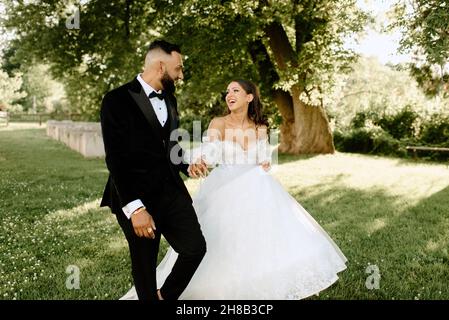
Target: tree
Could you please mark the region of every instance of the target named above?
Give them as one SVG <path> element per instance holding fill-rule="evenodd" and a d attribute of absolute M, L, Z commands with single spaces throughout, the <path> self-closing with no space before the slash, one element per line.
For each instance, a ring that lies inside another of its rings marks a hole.
<path fill-rule="evenodd" d="M 401 51 L 412 52 L 417 56 L 416 61 L 409 65 L 412 74 L 427 94 L 433 96 L 440 94 L 447 97 L 449 93 L 449 29 L 448 25 L 449 15 L 449 4 L 447 1 L 435 0 L 411 0 L 406 2 L 402 0 L 394 6 L 393 13 L 395 20 L 389 28 L 399 27 L 402 31 L 403 35 L 401 42 Z"/>
<path fill-rule="evenodd" d="M 0 110 L 6 109 L 7 110 L 16 110 L 22 108 L 18 105 L 15 105 L 15 101 L 21 98 L 26 96 L 26 93 L 22 92 L 20 89 L 22 85 L 22 81 L 20 73 L 11 77 L 4 71 L 0 70 Z"/>
<path fill-rule="evenodd" d="M 16 48 L 13 61 L 18 61 L 22 64 L 28 66 L 33 65 L 34 61 L 50 65 L 50 71 L 54 77 L 64 83 L 68 101 L 73 111 L 85 114 L 90 120 L 98 120 L 101 98 L 108 91 L 130 79 L 138 71 L 142 64 L 145 47 L 151 39 L 145 28 L 147 24 L 146 19 L 149 9 L 147 1 L 88 1 L 81 5 L 75 5 L 71 2 L 52 0 L 44 1 L 4 1 L 6 13 L 2 23 L 7 29 L 15 31 L 16 38 L 10 42 L 10 46 Z M 69 29 L 66 24 L 77 11 L 80 10 L 80 28 Z M 145 39 L 145 43 L 141 42 L 141 38 Z M 133 18 L 131 23 L 131 14 Z"/>
<path fill-rule="evenodd" d="M 347 32 L 360 30 L 366 17 L 355 8 L 354 1 L 322 1 L 185 1 L 181 7 L 173 7 L 169 13 L 161 6 L 155 9 L 160 14 L 156 21 L 165 21 L 166 34 L 185 46 L 190 58 L 189 83 L 186 89 L 191 94 L 183 95 L 188 98 L 194 96 L 197 100 L 202 100 L 212 106 L 221 98 L 220 93 L 224 88 L 226 82 L 240 75 L 257 80 L 265 95 L 269 95 L 276 105 L 282 116 L 280 151 L 292 153 L 332 153 L 334 149 L 332 135 L 322 101 L 323 95 L 332 83 L 332 74 L 337 70 L 346 66 L 354 56 L 343 48 L 343 37 Z M 213 44 L 213 48 L 204 44 Z"/>
<path fill-rule="evenodd" d="M 427 97 L 423 92 L 416 81 L 410 74 L 406 66 L 396 65 L 383 65 L 375 58 L 361 57 L 352 67 L 353 71 L 349 73 L 336 75 L 336 88 L 333 95 L 327 95 L 326 98 L 328 107 L 327 110 L 337 129 L 345 130 L 357 114 L 366 115 L 371 115 L 375 117 L 392 116 L 398 114 L 398 112 L 408 106 L 422 118 L 426 118 L 435 113 L 441 114 L 449 112 L 449 105 L 447 100 L 440 104 L 440 99 Z"/>
<path fill-rule="evenodd" d="M 49 112 L 53 111 L 57 108 L 64 108 L 65 102 L 65 94 L 62 84 L 54 80 L 49 70 L 49 66 L 45 64 L 39 63 L 32 59 L 18 60 L 15 54 L 18 50 L 13 46 L 8 46 L 3 53 L 3 59 L 1 67 L 12 78 L 16 73 L 21 75 L 22 84 L 20 90 L 27 93 L 15 102 L 19 104 L 23 107 L 22 111 Z"/>
<path fill-rule="evenodd" d="M 64 99 L 64 91 L 60 83 L 56 82 L 51 76 L 48 71 L 49 69 L 48 65 L 35 63 L 30 66 L 22 64 L 20 69 L 23 75 L 23 81 L 22 90 L 27 93 L 27 96 L 19 101 L 23 106 L 25 111 L 32 110 L 35 112 L 50 112 L 55 109 L 55 105 L 60 104 Z"/>
<path fill-rule="evenodd" d="M 134 76 L 141 65 L 146 46 L 150 40 L 161 36 L 181 44 L 186 57 L 186 81 L 180 96 L 180 105 L 187 109 L 196 110 L 195 114 L 208 114 L 225 109 L 222 103 L 222 94 L 228 81 L 237 77 L 249 78 L 259 84 L 266 99 L 274 102 L 282 117 L 280 151 L 292 153 L 332 153 L 334 149 L 331 132 L 323 103 L 323 97 L 332 85 L 332 76 L 335 71 L 346 67 L 355 57 L 351 52 L 343 49 L 343 37 L 349 33 L 361 30 L 366 16 L 355 7 L 355 0 L 280 0 L 276 1 L 260 0 L 247 1 L 235 0 L 186 0 L 146 1 L 132 0 L 108 2 L 88 1 L 81 6 L 80 30 L 66 30 L 65 22 L 69 14 L 63 2 L 46 0 L 44 6 L 7 0 L 7 26 L 21 29 L 19 40 L 23 52 L 31 53 L 52 62 L 53 72 L 69 84 L 68 98 L 85 112 L 97 115 L 100 97 L 107 91 Z"/>

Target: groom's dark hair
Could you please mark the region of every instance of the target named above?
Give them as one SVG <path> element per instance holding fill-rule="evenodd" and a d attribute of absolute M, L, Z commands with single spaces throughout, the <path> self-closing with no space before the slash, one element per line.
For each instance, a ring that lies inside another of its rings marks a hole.
<path fill-rule="evenodd" d="M 181 55 L 181 50 L 179 46 L 180 45 L 173 44 L 168 42 L 164 40 L 155 40 L 149 45 L 148 50 L 149 51 L 150 51 L 154 49 L 160 49 L 164 51 L 165 53 L 170 54 L 174 51 L 180 53 Z"/>

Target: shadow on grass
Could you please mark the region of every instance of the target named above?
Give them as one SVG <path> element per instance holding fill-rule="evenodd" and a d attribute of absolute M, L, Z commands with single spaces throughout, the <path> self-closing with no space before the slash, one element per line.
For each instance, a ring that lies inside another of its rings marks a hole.
<path fill-rule="evenodd" d="M 443 164 L 449 167 L 449 161 L 444 159 L 440 160 L 433 159 L 428 157 L 421 157 L 415 158 L 411 155 L 407 155 L 407 157 L 402 157 L 390 155 L 375 154 L 365 153 L 342 152 L 338 151 L 338 153 L 345 154 L 363 156 L 369 157 L 370 159 L 377 158 L 387 159 L 397 161 L 398 165 L 439 165 Z"/>
<path fill-rule="evenodd" d="M 4 286 L 0 285 L 0 294 L 18 292 L 17 299 L 116 299 L 125 293 L 131 284 L 130 265 L 127 244 L 114 216 L 106 209 L 98 209 L 97 204 L 106 181 L 107 174 L 103 160 L 87 160 L 59 143 L 46 138 L 43 129 L 29 129 L 13 133 L 0 132 L 0 148 L 4 170 L 0 172 L 0 221 L 4 245 L 0 251 L 1 265 L 12 266 L 2 279 Z M 337 243 L 348 259 L 348 269 L 340 274 L 340 280 L 313 299 L 413 299 L 417 297 L 424 299 L 449 299 L 449 264 L 447 248 L 449 244 L 448 187 L 413 205 L 408 204 L 406 199 L 389 194 L 387 190 L 378 187 L 367 190 L 362 190 L 346 187 L 343 174 L 309 189 L 291 190 L 292 194 L 312 215 Z M 365 284 L 368 275 L 366 269 L 369 264 L 378 266 L 381 274 L 380 290 L 368 290 Z M 70 275 L 67 271 L 69 264 L 80 268 L 80 290 L 68 290 L 65 283 Z M 281 155 L 281 164 L 313 157 Z M 166 246 L 161 246 L 160 259 L 165 254 Z M 11 288 L 7 288 L 7 283 L 14 283 Z"/>
<path fill-rule="evenodd" d="M 62 144 L 47 137 L 44 129 L 27 129 L 25 130 L 0 132 L 0 153 L 2 157 L 2 171 L 0 171 L 0 229 L 2 238 L 7 239 L 0 249 L 0 265 L 15 266 L 4 273 L 0 287 L 0 297 L 4 295 L 21 299 L 117 299 L 129 289 L 131 282 L 131 269 L 127 243 L 114 215 L 110 213 L 108 208 L 99 208 L 99 204 L 108 173 L 103 159 L 86 159 Z M 66 286 L 66 281 L 70 275 L 67 271 L 68 266 L 76 266 L 80 273 L 80 289 L 69 290 Z M 159 259 L 165 254 L 167 247 L 162 241 Z"/>
<path fill-rule="evenodd" d="M 27 124 L 21 125 L 13 124 L 6 127 L 7 126 L 0 126 L 0 133 L 4 132 L 19 131 L 38 130 L 46 130 L 46 126 L 42 125 L 42 126 L 37 125 L 39 124 Z"/>
<path fill-rule="evenodd" d="M 397 160 L 399 165 L 446 165 L 447 168 L 449 168 L 449 161 L 441 160 L 436 160 L 421 158 L 413 159 L 415 158 L 393 158 Z"/>
<path fill-rule="evenodd" d="M 68 209 L 84 202 L 92 201 L 101 197 L 103 189 L 107 179 L 107 171 L 103 159 L 86 159 L 81 155 L 58 142 L 46 137 L 44 129 L 29 129 L 20 131 L 0 132 L 0 151 L 4 159 L 2 163 L 3 170 L 0 174 L 1 183 L 0 192 L 4 201 L 3 206 L 10 211 L 15 211 L 19 214 L 24 213 L 23 218 L 38 217 L 48 212 L 63 209 Z"/>
<path fill-rule="evenodd" d="M 280 164 L 284 164 L 301 160 L 305 160 L 313 158 L 320 155 L 316 154 L 308 154 L 298 155 L 294 155 L 283 153 L 279 153 L 278 156 L 278 163 Z"/>
<path fill-rule="evenodd" d="M 342 272 L 338 281 L 318 296 L 310 299 L 415 299 L 416 297 L 424 299 L 448 299 L 449 265 L 447 248 L 449 244 L 449 217 L 448 213 L 449 201 L 449 187 L 421 201 L 415 206 L 408 205 L 406 200 L 388 194 L 386 190 L 375 188 L 366 191 L 348 188 L 340 184 L 337 177 L 334 182 L 316 186 L 319 192 L 305 191 L 292 194 L 312 215 L 336 242 L 348 259 L 348 269 Z M 381 276 L 381 284 L 379 289 L 370 290 L 366 287 L 367 271 L 368 265 L 375 265 L 379 268 Z"/>
<path fill-rule="evenodd" d="M 22 299 L 45 299 L 94 298 L 96 291 L 111 295 L 114 291 L 116 278 L 101 280 L 106 276 L 124 269 L 126 262 L 127 250 L 118 249 L 117 244 L 110 247 L 111 239 L 121 236 L 121 231 L 110 213 L 97 207 L 107 178 L 104 161 L 100 159 L 88 160 L 60 143 L 45 136 L 45 129 L 25 129 L 0 132 L 0 153 L 2 157 L 2 169 L 0 173 L 0 226 L 3 242 L 0 251 L 0 265 L 14 266 L 3 273 L 5 282 L 0 285 L 0 296 Z M 66 289 L 66 268 L 70 265 L 79 266 L 81 274 L 81 290 Z M 129 272 L 123 272 L 123 279 L 129 276 Z M 103 286 L 102 281 L 110 285 Z M 97 296 L 102 299 L 106 296 Z"/>

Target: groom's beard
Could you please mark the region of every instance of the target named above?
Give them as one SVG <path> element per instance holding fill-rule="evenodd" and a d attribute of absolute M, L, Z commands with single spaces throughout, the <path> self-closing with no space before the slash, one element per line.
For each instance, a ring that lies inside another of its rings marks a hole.
<path fill-rule="evenodd" d="M 161 80 L 162 85 L 165 92 L 170 94 L 174 94 L 176 87 L 175 89 L 175 84 L 173 79 L 169 76 L 167 72 L 165 72 Z"/>

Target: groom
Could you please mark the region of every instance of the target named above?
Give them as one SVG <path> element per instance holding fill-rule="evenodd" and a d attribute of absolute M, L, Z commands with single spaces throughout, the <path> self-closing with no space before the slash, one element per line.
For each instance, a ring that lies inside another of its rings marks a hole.
<path fill-rule="evenodd" d="M 128 243 L 131 258 L 133 279 L 139 300 L 177 299 L 185 289 L 206 253 L 206 244 L 192 204 L 192 200 L 178 172 L 195 177 L 202 171 L 201 166 L 189 166 L 183 163 L 175 165 L 170 159 L 170 152 L 173 147 L 177 147 L 177 141 L 169 141 L 170 133 L 178 127 L 177 101 L 174 95 L 176 80 L 183 79 L 183 66 L 180 48 L 176 45 L 161 40 L 151 43 L 145 59 L 145 70 L 132 81 L 107 93 L 103 98 L 100 116 L 106 155 L 106 163 L 110 174 L 105 188 L 101 205 L 110 207 L 124 233 Z M 156 280 L 156 270 L 161 234 L 179 255 L 173 268 L 162 287 L 158 290 Z"/>

